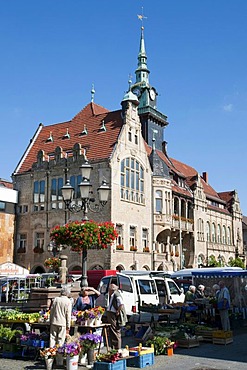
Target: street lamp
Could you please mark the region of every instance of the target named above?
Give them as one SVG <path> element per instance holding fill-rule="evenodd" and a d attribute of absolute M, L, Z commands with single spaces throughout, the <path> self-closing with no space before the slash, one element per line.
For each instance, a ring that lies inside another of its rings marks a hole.
<path fill-rule="evenodd" d="M 58 254 L 62 251 L 63 247 L 60 245 L 56 245 L 54 241 L 50 241 L 50 242 L 47 247 L 48 252 L 52 253 L 55 258 L 57 255 Z"/>
<path fill-rule="evenodd" d="M 87 214 L 89 210 L 93 212 L 100 212 L 107 203 L 110 191 L 110 187 L 107 185 L 104 179 L 101 184 L 97 190 L 99 199 L 99 204 L 90 205 L 96 201 L 92 196 L 92 184 L 90 183 L 90 179 L 91 171 L 93 168 L 86 159 L 85 163 L 80 166 L 82 180 L 79 186 L 81 198 L 81 204 L 76 204 L 73 200 L 75 190 L 70 183 L 68 179 L 66 183 L 61 189 L 63 200 L 65 204 L 65 209 L 67 209 L 73 213 L 83 212 L 83 216 L 82 220 L 87 221 L 88 219 Z M 88 286 L 87 277 L 87 249 L 83 247 L 82 254 L 82 273 L 80 287 Z"/>

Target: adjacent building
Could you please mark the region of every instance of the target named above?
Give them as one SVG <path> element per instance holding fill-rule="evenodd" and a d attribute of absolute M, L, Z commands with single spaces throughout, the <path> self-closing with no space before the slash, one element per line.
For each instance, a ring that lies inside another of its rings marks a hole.
<path fill-rule="evenodd" d="M 18 201 L 18 192 L 15 190 L 13 190 L 13 186 L 11 182 L 0 178 L 0 264 L 13 261 L 14 241 L 15 219 L 15 208 Z"/>
<path fill-rule="evenodd" d="M 40 124 L 15 170 L 13 174 L 14 188 L 19 194 L 16 218 L 16 228 L 14 250 L 16 263 L 25 267 L 30 266 L 32 272 L 45 272 L 44 261 L 49 255 L 47 248 L 51 228 L 68 221 L 82 218 L 82 213 L 75 213 L 65 210 L 61 189 L 68 182 L 75 188 L 73 204 L 81 205 L 79 185 L 83 179 L 80 173 L 80 166 L 88 161 L 93 168 L 90 180 L 93 186 L 92 198 L 97 202 L 97 189 L 104 180 L 110 187 L 110 199 L 100 212 L 88 211 L 88 218 L 97 221 L 111 221 L 115 223 L 119 235 L 114 245 L 103 251 L 90 250 L 88 254 L 88 269 L 147 269 L 174 270 L 184 267 L 206 265 L 212 256 L 217 260 L 226 263 L 237 256 L 244 258 L 242 228 L 242 217 L 238 195 L 235 190 L 219 193 L 210 186 L 207 173 L 200 174 L 190 166 L 170 157 L 164 137 L 164 132 L 168 124 L 167 117 L 157 109 L 158 97 L 157 89 L 150 84 L 144 38 L 144 31 L 142 27 L 137 68 L 135 72 L 135 83 L 129 82 L 129 88 L 122 100 L 120 110 L 110 111 L 94 102 L 94 90 L 92 90 L 91 102 L 69 121 L 45 126 Z M 81 269 L 81 256 L 74 252 L 67 250 L 69 271 Z"/>

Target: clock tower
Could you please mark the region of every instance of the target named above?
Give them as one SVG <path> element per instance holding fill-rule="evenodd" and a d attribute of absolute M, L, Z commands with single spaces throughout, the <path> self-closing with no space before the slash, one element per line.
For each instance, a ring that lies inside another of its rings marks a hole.
<path fill-rule="evenodd" d="M 163 130 L 168 124 L 166 116 L 157 110 L 157 98 L 158 94 L 155 88 L 149 84 L 149 76 L 150 72 L 147 66 L 147 57 L 145 48 L 144 35 L 144 28 L 142 25 L 141 30 L 141 35 L 139 51 L 138 56 L 138 65 L 136 71 L 135 70 L 136 79 L 135 83 L 131 87 L 131 91 L 137 95 L 139 102 L 138 113 L 141 121 L 142 129 L 142 134 L 144 138 L 148 145 L 152 146 L 153 133 L 154 129 L 157 133 L 156 140 L 156 148 L 162 151 L 163 134 Z"/>

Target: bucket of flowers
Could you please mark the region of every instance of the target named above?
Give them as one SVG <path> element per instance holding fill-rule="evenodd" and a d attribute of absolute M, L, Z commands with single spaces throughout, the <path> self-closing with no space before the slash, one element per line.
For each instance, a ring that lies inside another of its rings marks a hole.
<path fill-rule="evenodd" d="M 101 307 L 102 306 L 98 306 L 92 309 L 93 313 L 94 311 L 95 316 L 95 320 L 94 325 L 96 326 L 101 324 L 102 322 L 102 317 L 105 311 L 105 308 Z"/>
<path fill-rule="evenodd" d="M 91 310 L 85 310 L 84 313 L 85 326 L 94 326 L 94 323 L 96 315 L 94 311 L 95 310 L 89 309 Z"/>
<path fill-rule="evenodd" d="M 52 368 L 54 359 L 57 353 L 57 347 L 51 347 L 49 348 L 45 348 L 41 350 L 40 351 L 40 356 L 45 360 L 46 368 L 47 370 L 51 370 Z"/>
<path fill-rule="evenodd" d="M 61 346 L 57 348 L 57 353 L 66 357 L 66 364 L 67 370 L 74 370 L 78 368 L 78 364 L 79 356 L 81 350 L 81 346 L 79 341 L 78 338 L 72 337 L 71 337 Z"/>
<path fill-rule="evenodd" d="M 94 361 L 94 352 L 95 348 L 101 344 L 102 340 L 102 336 L 97 334 L 91 333 L 87 333 L 80 336 L 79 339 L 83 354 L 87 354 L 88 364 L 88 365 L 92 365 Z"/>

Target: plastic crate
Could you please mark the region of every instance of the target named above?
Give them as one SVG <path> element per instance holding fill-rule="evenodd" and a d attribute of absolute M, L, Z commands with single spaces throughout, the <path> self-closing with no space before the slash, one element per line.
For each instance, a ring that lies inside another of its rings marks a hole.
<path fill-rule="evenodd" d="M 143 368 L 147 366 L 150 366 L 154 364 L 154 353 L 150 353 L 148 354 L 143 355 L 136 357 L 132 357 L 134 358 L 127 359 L 127 365 L 128 367 Z"/>
<path fill-rule="evenodd" d="M 213 338 L 224 338 L 222 339 L 228 338 L 232 338 L 233 334 L 233 333 L 234 332 L 230 331 L 216 330 L 218 331 L 213 331 Z"/>
<path fill-rule="evenodd" d="M 144 347 L 142 346 L 140 347 L 136 346 L 138 347 L 133 347 L 129 348 L 129 350 L 130 356 L 134 356 L 136 355 L 135 353 L 137 352 L 137 356 L 140 355 L 148 354 L 150 353 L 154 353 L 154 347 Z M 132 354 L 133 352 L 134 354 Z"/>
<path fill-rule="evenodd" d="M 3 350 L 2 355 L 3 358 L 9 358 L 13 359 L 16 358 L 21 357 L 22 353 L 21 347 L 15 344 L 5 344 L 4 342 L 3 346 Z"/>
<path fill-rule="evenodd" d="M 102 362 L 97 362 L 99 361 L 94 362 L 94 365 L 93 370 L 126 370 L 126 360 L 122 359 L 124 360 L 119 360 L 114 363 Z"/>

